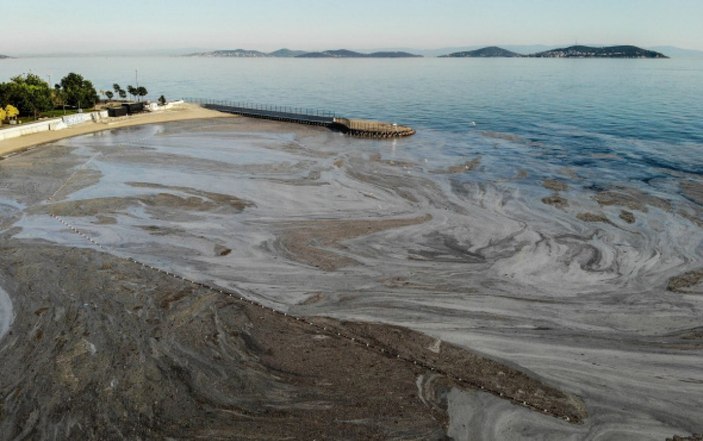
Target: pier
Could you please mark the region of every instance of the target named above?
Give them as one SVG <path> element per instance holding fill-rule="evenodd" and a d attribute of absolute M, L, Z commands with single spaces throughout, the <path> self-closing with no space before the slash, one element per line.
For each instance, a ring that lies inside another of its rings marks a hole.
<path fill-rule="evenodd" d="M 340 117 L 331 112 L 315 109 L 310 109 L 279 106 L 271 106 L 225 101 L 193 99 L 187 99 L 187 101 L 198 104 L 205 108 L 248 117 L 266 119 L 299 124 L 321 126 L 356 137 L 380 139 L 396 138 L 410 136 L 416 133 L 413 128 L 392 123 L 369 120 Z"/>

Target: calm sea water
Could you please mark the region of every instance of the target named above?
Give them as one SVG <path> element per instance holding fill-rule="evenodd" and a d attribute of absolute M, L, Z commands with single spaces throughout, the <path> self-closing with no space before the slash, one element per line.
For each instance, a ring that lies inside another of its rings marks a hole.
<path fill-rule="evenodd" d="M 197 97 L 325 109 L 346 116 L 380 119 L 408 124 L 418 129 L 418 137 L 407 143 L 407 155 L 424 157 L 480 155 L 490 164 L 496 178 L 501 178 L 502 165 L 522 165 L 548 174 L 557 167 L 572 167 L 593 176 L 593 186 L 610 186 L 622 181 L 652 182 L 665 175 L 681 173 L 699 175 L 703 169 L 703 60 L 570 60 L 546 59 L 415 59 L 385 60 L 245 59 L 169 57 L 157 58 L 36 58 L 0 60 L 0 81 L 30 71 L 54 83 L 71 70 L 93 81 L 97 89 L 110 89 L 113 83 L 146 85 L 152 99 L 162 94 L 168 98 Z"/>

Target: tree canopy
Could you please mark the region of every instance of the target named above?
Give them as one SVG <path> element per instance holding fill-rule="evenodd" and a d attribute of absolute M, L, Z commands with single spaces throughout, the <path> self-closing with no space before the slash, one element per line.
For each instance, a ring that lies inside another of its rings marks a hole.
<path fill-rule="evenodd" d="M 113 86 L 114 93 L 116 94 L 122 99 L 126 98 L 127 94 L 127 92 L 123 89 L 121 87 L 118 83 L 114 83 Z"/>
<path fill-rule="evenodd" d="M 8 82 L 0 83 L 0 106 L 7 106 L 3 110 L 0 120 L 15 118 L 20 115 L 37 117 L 44 113 L 63 106 L 65 114 L 66 105 L 76 108 L 90 108 L 99 102 L 100 98 L 92 82 L 85 79 L 82 75 L 72 72 L 67 75 L 57 84 L 52 87 L 37 75 L 32 73 L 20 75 L 11 78 Z M 112 90 L 100 91 L 110 100 L 118 96 L 123 100 L 127 97 L 127 93 L 119 84 L 113 83 Z M 145 87 L 135 87 L 130 84 L 127 88 L 132 96 L 140 99 L 149 93 Z"/>
<path fill-rule="evenodd" d="M 20 114 L 37 116 L 38 113 L 47 111 L 53 109 L 52 94 L 50 86 L 38 76 L 32 73 L 24 75 L 20 75 L 13 77 L 8 83 L 0 83 L 0 103 L 11 104 L 19 110 Z"/>
<path fill-rule="evenodd" d="M 80 108 L 85 107 L 92 107 L 99 101 L 99 97 L 91 81 L 84 79 L 81 75 L 74 73 L 70 73 L 60 81 L 61 91 L 66 105 L 72 106 Z"/>

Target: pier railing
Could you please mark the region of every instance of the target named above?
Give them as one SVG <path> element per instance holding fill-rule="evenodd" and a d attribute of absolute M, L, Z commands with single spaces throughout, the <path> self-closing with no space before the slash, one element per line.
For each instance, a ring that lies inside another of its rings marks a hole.
<path fill-rule="evenodd" d="M 196 98 L 187 98 L 184 100 L 209 108 L 226 111 L 230 113 L 236 113 L 242 115 L 272 119 L 289 120 L 294 120 L 323 123 L 332 123 L 335 117 L 335 113 L 321 109 L 286 106 L 270 105 L 248 102 L 224 100 L 216 100 Z"/>
<path fill-rule="evenodd" d="M 186 101 L 197 104 L 209 109 L 250 117 L 274 120 L 302 124 L 324 126 L 353 136 L 371 138 L 394 138 L 408 136 L 415 134 L 415 129 L 393 123 L 339 117 L 333 112 L 317 109 L 270 105 L 264 105 L 255 103 L 223 100 L 215 100 L 195 98 L 185 98 Z"/>

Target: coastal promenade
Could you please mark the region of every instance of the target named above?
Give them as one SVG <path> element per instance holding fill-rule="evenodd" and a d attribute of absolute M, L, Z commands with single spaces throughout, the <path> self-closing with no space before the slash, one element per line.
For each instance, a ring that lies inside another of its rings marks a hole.
<path fill-rule="evenodd" d="M 356 137 L 383 139 L 410 136 L 416 133 L 412 128 L 392 123 L 360 119 L 356 119 L 341 117 L 332 112 L 313 109 L 296 108 L 279 106 L 270 106 L 237 102 L 189 98 L 185 100 L 197 104 L 207 109 L 249 117 L 273 120 L 298 124 L 322 126 Z"/>

